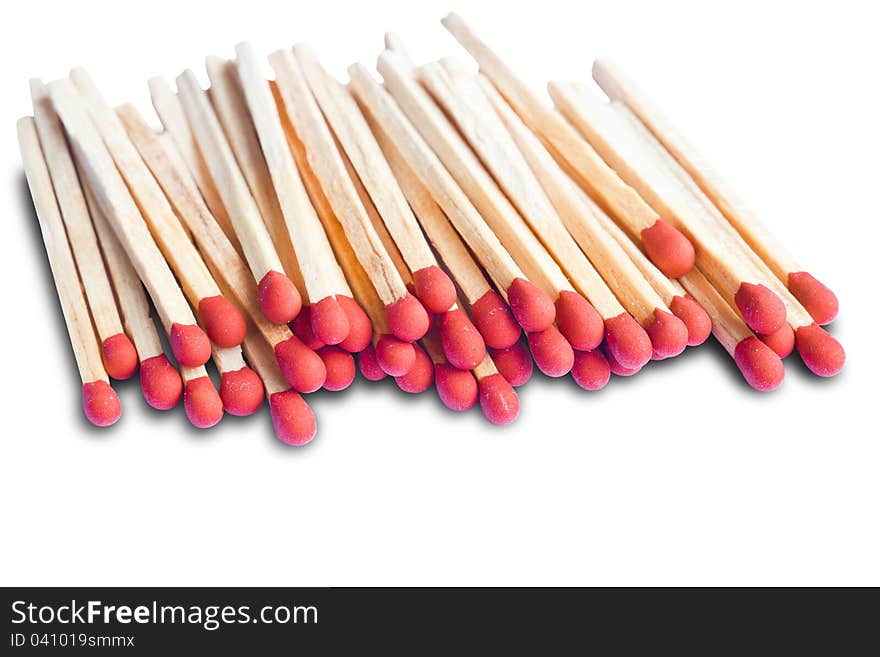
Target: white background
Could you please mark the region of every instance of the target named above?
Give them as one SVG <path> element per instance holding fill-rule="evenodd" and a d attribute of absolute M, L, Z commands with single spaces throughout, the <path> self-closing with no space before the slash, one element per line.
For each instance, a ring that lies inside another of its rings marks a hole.
<path fill-rule="evenodd" d="M 273 438 L 268 415 L 226 420 L 208 433 L 190 429 L 181 408 L 162 414 L 145 407 L 136 380 L 120 386 L 124 417 L 112 430 L 93 430 L 80 415 L 79 383 L 20 166 L 13 121 L 30 111 L 27 78 L 53 79 L 78 64 L 87 67 L 111 102 L 132 101 L 150 113 L 146 79 L 192 67 L 204 81 L 203 56 L 232 54 L 236 42 L 250 39 L 263 52 L 306 39 L 339 77 L 356 58 L 373 64 L 386 29 L 400 31 L 418 60 L 462 52 L 439 24 L 448 2 L 154 2 L 148 3 L 30 2 L 4 8 L 2 48 L 2 257 L 3 427 L 0 442 L 0 584 L 19 585 L 769 584 L 879 584 L 877 381 L 871 372 L 880 365 L 871 334 L 877 327 L 878 148 L 878 42 L 868 3 L 692 2 L 462 3 L 462 15 L 539 91 L 550 77 L 588 80 L 591 60 L 600 55 L 612 56 L 649 92 L 813 272 L 839 293 L 842 314 L 831 328 L 848 350 L 848 365 L 834 381 L 814 378 L 792 356 L 783 388 L 766 396 L 748 390 L 726 354 L 713 341 L 591 395 L 570 381 L 536 377 L 521 391 L 522 413 L 515 426 L 491 428 L 476 410 L 460 416 L 446 411 L 432 393 L 414 397 L 360 379 L 348 392 L 311 395 L 320 434 L 306 449 L 285 448 Z"/>

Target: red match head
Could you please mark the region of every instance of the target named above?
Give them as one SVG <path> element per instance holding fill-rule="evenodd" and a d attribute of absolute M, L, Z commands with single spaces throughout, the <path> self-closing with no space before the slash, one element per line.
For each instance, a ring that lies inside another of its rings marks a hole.
<path fill-rule="evenodd" d="M 788 276 L 787 286 L 789 290 L 805 308 L 817 324 L 822 325 L 829 323 L 834 320 L 838 313 L 839 305 L 836 295 L 832 291 L 810 274 L 806 272 L 790 272 Z"/>
<path fill-rule="evenodd" d="M 195 325 L 186 325 L 174 323 L 171 328 L 169 339 L 172 352 L 179 364 L 191 367 L 196 367 L 205 363 L 211 357 L 211 346 L 209 338 L 201 328 Z"/>
<path fill-rule="evenodd" d="M 424 307 L 412 294 L 407 293 L 404 297 L 386 306 L 386 319 L 392 334 L 400 340 L 406 342 L 412 342 L 423 337 L 429 328 L 430 318 Z"/>
<path fill-rule="evenodd" d="M 303 342 L 306 346 L 315 351 L 325 346 L 325 343 L 316 337 L 313 331 L 311 319 L 311 306 L 303 306 L 298 315 L 289 323 L 289 327 L 293 334 Z"/>
<path fill-rule="evenodd" d="M 312 410 L 301 396 L 293 390 L 288 390 L 270 395 L 269 400 L 270 412 L 276 436 L 283 443 L 295 446 L 305 445 L 314 438 L 316 431 L 316 422 Z"/>
<path fill-rule="evenodd" d="M 527 334 L 529 346 L 536 365 L 545 375 L 553 377 L 562 377 L 570 372 L 574 362 L 574 352 L 571 346 L 557 328 L 553 325 L 541 332 L 533 332 Z"/>
<path fill-rule="evenodd" d="M 531 378 L 533 371 L 533 362 L 532 357 L 525 345 L 522 341 L 517 341 L 514 345 L 502 350 L 492 350 L 491 355 L 494 363 L 499 372 L 511 386 L 516 387 L 523 385 Z"/>
<path fill-rule="evenodd" d="M 402 341 L 390 335 L 381 335 L 375 346 L 375 355 L 380 368 L 388 375 L 394 377 L 403 375 L 415 364 L 416 355 L 412 343 Z"/>
<path fill-rule="evenodd" d="M 617 359 L 606 342 L 603 346 L 603 352 L 611 372 L 616 375 L 626 377 L 631 376 L 637 373 L 641 370 L 641 366 L 633 368 L 622 365 Z"/>
<path fill-rule="evenodd" d="M 456 288 L 449 276 L 439 266 L 433 265 L 413 272 L 415 295 L 429 313 L 436 314 L 444 312 L 450 308 L 456 301 Z"/>
<path fill-rule="evenodd" d="M 596 349 L 592 351 L 575 351 L 575 359 L 572 371 L 572 377 L 580 388 L 592 391 L 598 390 L 606 386 L 610 379 L 611 370 L 608 362 L 600 350 Z"/>
<path fill-rule="evenodd" d="M 550 327 L 555 320 L 556 312 L 553 302 L 543 291 L 532 283 L 522 278 L 515 278 L 506 292 L 513 315 L 522 328 L 529 332 L 540 332 Z"/>
<path fill-rule="evenodd" d="M 501 296 L 495 290 L 490 290 L 473 303 L 471 308 L 476 326 L 483 337 L 486 345 L 495 349 L 504 349 L 516 343 L 520 336 L 522 331 Z"/>
<path fill-rule="evenodd" d="M 693 245 L 682 233 L 664 220 L 658 219 L 651 227 L 644 229 L 641 233 L 642 242 L 645 252 L 651 261 L 669 278 L 677 278 L 684 275 L 693 268 L 695 260 L 695 253 Z"/>
<path fill-rule="evenodd" d="M 795 334 L 792 328 L 786 323 L 774 333 L 767 335 L 758 335 L 762 342 L 769 347 L 781 358 L 785 358 L 792 353 L 795 343 Z"/>
<path fill-rule="evenodd" d="M 625 370 L 637 371 L 651 359 L 653 351 L 651 341 L 646 331 L 627 313 L 623 313 L 605 321 L 605 334 L 608 353 L 616 364 Z"/>
<path fill-rule="evenodd" d="M 515 420 L 519 412 L 519 400 L 517 394 L 508 382 L 499 374 L 493 374 L 483 378 L 478 382 L 480 406 L 485 417 L 492 425 L 507 425 Z"/>
<path fill-rule="evenodd" d="M 348 336 L 350 329 L 347 313 L 334 297 L 329 296 L 310 306 L 310 320 L 312 332 L 316 339 L 327 345 L 335 345 L 340 343 Z"/>
<path fill-rule="evenodd" d="M 819 376 L 828 377 L 836 375 L 843 368 L 845 361 L 845 351 L 838 341 L 815 323 L 810 325 L 798 328 L 795 333 L 796 345 L 802 360 L 813 373 Z"/>
<path fill-rule="evenodd" d="M 104 339 L 101 348 L 102 360 L 107 374 L 113 379 L 129 379 L 137 369 L 138 363 L 138 357 L 134 346 L 126 334 L 120 333 Z"/>
<path fill-rule="evenodd" d="M 287 339 L 276 344 L 274 349 L 276 360 L 283 376 L 295 391 L 306 393 L 313 392 L 318 389 L 324 384 L 326 373 L 324 363 L 318 354 L 307 346 L 294 335 Z"/>
<path fill-rule="evenodd" d="M 209 378 L 205 376 L 187 381 L 184 387 L 184 409 L 191 424 L 197 428 L 208 428 L 213 426 L 221 420 L 223 415 L 223 403 L 217 391 Z"/>
<path fill-rule="evenodd" d="M 355 364 L 354 357 L 349 353 L 335 346 L 331 346 L 321 349 L 318 353 L 324 364 L 326 371 L 326 376 L 323 388 L 332 391 L 340 391 L 349 387 L 353 381 L 355 376 Z"/>
<path fill-rule="evenodd" d="M 358 353 L 370 345 L 372 338 L 372 325 L 369 318 L 361 307 L 352 297 L 337 294 L 336 299 L 346 314 L 349 324 L 349 335 L 337 346 L 351 353 Z"/>
<path fill-rule="evenodd" d="M 652 359 L 660 360 L 676 356 L 684 351 L 688 342 L 688 332 L 685 323 L 674 315 L 659 308 L 655 308 L 654 318 L 645 329 L 649 336 L 652 346 Z"/>
<path fill-rule="evenodd" d="M 782 383 L 784 376 L 784 367 L 780 358 L 767 346 L 754 336 L 750 336 L 737 343 L 734 352 L 734 360 L 749 385 L 753 388 L 760 391 L 770 391 L 776 388 Z"/>
<path fill-rule="evenodd" d="M 711 319 L 704 309 L 692 297 L 679 295 L 674 297 L 670 305 L 671 312 L 684 323 L 687 329 L 689 346 L 696 346 L 703 343 L 710 336 L 712 328 Z"/>
<path fill-rule="evenodd" d="M 82 387 L 82 405 L 85 416 L 93 425 L 101 427 L 109 426 L 115 423 L 121 416 L 121 405 L 117 394 L 107 382 L 102 380 L 84 383 Z"/>
<path fill-rule="evenodd" d="M 464 370 L 470 370 L 477 366 L 484 358 L 486 354 L 486 347 L 483 338 L 463 310 L 458 308 L 443 313 L 438 316 L 438 326 L 444 353 L 448 361 L 453 367 Z"/>
<path fill-rule="evenodd" d="M 150 406 L 158 410 L 167 410 L 175 406 L 178 402 L 182 393 L 183 385 L 178 371 L 170 362 L 164 353 L 147 359 L 140 363 L 140 381 L 144 398 Z"/>
<path fill-rule="evenodd" d="M 786 309 L 781 299 L 768 288 L 761 284 L 754 284 L 743 282 L 734 297 L 735 302 L 748 326 L 757 333 L 770 334 L 779 329 L 786 320 Z"/>
<path fill-rule="evenodd" d="M 256 412 L 262 404 L 264 399 L 264 390 L 262 381 L 258 375 L 248 367 L 244 366 L 238 370 L 225 372 L 221 375 L 220 394 L 224 410 L 231 415 L 240 416 L 247 416 Z"/>
<path fill-rule="evenodd" d="M 572 291 L 563 290 L 555 302 L 556 312 L 556 321 L 558 329 L 575 350 L 593 350 L 601 344 L 604 334 L 604 323 L 602 318 L 589 301 L 579 294 Z"/>
<path fill-rule="evenodd" d="M 433 381 L 434 368 L 433 364 L 425 351 L 420 346 L 413 344 L 415 356 L 413 365 L 405 374 L 394 377 L 397 385 L 401 390 L 408 393 L 417 394 L 429 389 Z"/>
<path fill-rule="evenodd" d="M 368 381 L 379 381 L 387 376 L 386 372 L 380 367 L 375 350 L 372 345 L 368 345 L 366 348 L 359 352 L 358 357 L 358 366 L 361 373 Z"/>
<path fill-rule="evenodd" d="M 285 274 L 272 270 L 267 273 L 259 282 L 258 286 L 260 307 L 266 318 L 277 324 L 286 324 L 295 318 L 302 306 L 302 302 L 299 292 L 292 282 Z"/>
<path fill-rule="evenodd" d="M 445 362 L 435 365 L 435 384 L 439 398 L 446 407 L 454 411 L 466 411 L 476 403 L 478 395 L 478 386 L 476 380 L 471 372 L 455 368 Z"/>
<path fill-rule="evenodd" d="M 245 320 L 237 308 L 227 299 L 221 295 L 203 298 L 198 304 L 198 313 L 200 322 L 211 341 L 219 347 L 228 348 L 241 344 L 245 336 L 247 328 Z"/>

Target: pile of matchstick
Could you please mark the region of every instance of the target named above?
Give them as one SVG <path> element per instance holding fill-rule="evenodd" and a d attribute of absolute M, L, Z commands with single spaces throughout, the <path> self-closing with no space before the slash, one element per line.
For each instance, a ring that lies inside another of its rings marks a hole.
<path fill-rule="evenodd" d="M 477 405 L 492 424 L 511 423 L 520 411 L 516 391 L 538 369 L 552 378 L 568 375 L 585 390 L 601 389 L 613 375 L 632 376 L 650 361 L 673 357 L 715 335 L 751 387 L 766 392 L 782 384 L 785 359 L 795 348 L 810 371 L 821 377 L 837 375 L 846 359 L 841 345 L 821 327 L 837 315 L 837 297 L 796 262 L 631 81 L 607 60 L 594 63 L 593 76 L 608 100 L 581 84 L 549 83 L 550 104 L 533 92 L 456 14 L 442 22 L 479 65 L 479 72 L 451 57 L 417 67 L 395 35 L 389 34 L 377 65 L 380 80 L 362 64 L 352 65 L 347 85 L 332 77 L 305 45 L 277 51 L 268 58 L 275 79 L 266 79 L 261 58 L 248 43 L 237 46 L 234 60 L 207 58 L 208 91 L 189 70 L 177 77 L 176 92 L 160 78 L 149 81 L 150 96 L 164 130 L 156 132 L 131 104 L 112 109 L 83 69 L 46 85 L 32 80 L 33 115 L 17 123 L 24 165 L 80 374 L 85 415 L 97 426 L 113 424 L 122 413 L 109 381 L 139 374 L 144 396 L 152 408 L 171 409 L 182 399 L 188 419 L 197 427 L 214 426 L 225 414 L 250 415 L 267 401 L 277 437 L 287 444 L 307 444 L 316 433 L 315 418 L 303 394 L 348 388 L 359 370 L 371 382 L 390 376 L 407 393 L 422 393 L 433 386 L 446 407 L 459 412 Z M 219 390 L 204 365 L 211 359 L 219 374 Z M 168 358 L 158 327 L 165 333 L 173 360 Z"/>

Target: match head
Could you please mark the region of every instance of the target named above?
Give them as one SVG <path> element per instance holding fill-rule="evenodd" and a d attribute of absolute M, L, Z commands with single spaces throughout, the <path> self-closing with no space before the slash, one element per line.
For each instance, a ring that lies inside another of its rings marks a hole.
<path fill-rule="evenodd" d="M 795 334 L 792 328 L 786 322 L 782 327 L 772 334 L 766 335 L 758 335 L 761 341 L 773 350 L 782 360 L 792 353 L 795 345 Z"/>
<path fill-rule="evenodd" d="M 653 352 L 651 340 L 647 333 L 629 313 L 623 313 L 605 321 L 605 335 L 608 354 L 614 362 L 618 364 L 622 370 L 628 370 L 634 373 L 640 369 L 651 359 Z"/>
<path fill-rule="evenodd" d="M 311 317 L 311 306 L 303 306 L 297 317 L 289 323 L 289 327 L 293 334 L 312 350 L 316 351 L 327 345 L 315 336 L 312 326 Z"/>
<path fill-rule="evenodd" d="M 505 349 L 497 350 L 492 350 L 491 355 L 493 361 L 499 372 L 511 386 L 516 387 L 522 386 L 531 378 L 533 371 L 533 361 L 530 353 L 522 341 L 517 341 L 515 344 Z"/>
<path fill-rule="evenodd" d="M 430 318 L 423 305 L 412 294 L 408 293 L 404 297 L 386 306 L 386 319 L 392 334 L 400 340 L 406 342 L 412 342 L 424 336 L 430 326 Z"/>
<path fill-rule="evenodd" d="M 435 366 L 435 384 L 439 398 L 446 407 L 454 411 L 464 411 L 469 409 L 476 403 L 478 395 L 478 387 L 476 379 L 470 371 L 458 369 L 446 363 L 440 363 Z"/>
<path fill-rule="evenodd" d="M 749 328 L 757 333 L 770 334 L 778 330 L 786 322 L 786 309 L 781 299 L 773 292 L 762 284 L 754 284 L 743 282 L 734 297 L 735 302 Z"/>
<path fill-rule="evenodd" d="M 291 337 L 275 345 L 274 353 L 281 372 L 285 379 L 295 391 L 305 393 L 313 392 L 323 386 L 326 376 L 326 370 L 322 359 L 316 352 L 309 348 L 295 336 Z"/>
<path fill-rule="evenodd" d="M 217 391 L 209 378 L 205 376 L 187 381 L 184 388 L 184 406 L 187 417 L 192 425 L 198 428 L 208 428 L 215 425 L 223 418 L 223 403 Z"/>
<path fill-rule="evenodd" d="M 817 324 L 822 325 L 829 323 L 835 319 L 838 313 L 839 305 L 836 295 L 827 287 L 810 274 L 806 272 L 790 272 L 788 276 L 787 286 L 789 290 L 805 308 Z"/>
<path fill-rule="evenodd" d="M 652 359 L 660 360 L 676 356 L 683 352 L 688 342 L 688 332 L 685 323 L 674 315 L 659 308 L 655 308 L 654 318 L 645 329 L 651 341 L 652 347 Z"/>
<path fill-rule="evenodd" d="M 358 366 L 361 373 L 368 381 L 379 381 L 387 376 L 386 372 L 380 367 L 375 350 L 372 345 L 368 345 L 366 348 L 359 352 L 358 357 Z"/>
<path fill-rule="evenodd" d="M 784 378 L 784 367 L 780 358 L 766 345 L 754 336 L 750 336 L 737 343 L 734 352 L 734 360 L 749 385 L 756 390 L 764 392 L 773 390 L 781 384 Z"/>
<path fill-rule="evenodd" d="M 536 365 L 546 375 L 552 377 L 560 377 L 569 373 L 574 363 L 574 352 L 571 346 L 558 329 L 551 325 L 551 327 L 540 332 L 526 333 L 531 353 Z"/>
<path fill-rule="evenodd" d="M 113 379 L 128 379 L 134 374 L 138 366 L 138 357 L 135 347 L 127 335 L 123 333 L 119 333 L 104 340 L 101 346 L 102 360 L 107 374 Z"/>
<path fill-rule="evenodd" d="M 221 295 L 203 298 L 198 304 L 198 313 L 200 322 L 211 341 L 216 345 L 223 348 L 228 348 L 240 345 L 245 336 L 247 328 L 245 320 L 237 308 L 227 299 Z"/>
<path fill-rule="evenodd" d="M 327 345 L 335 345 L 340 343 L 348 336 L 350 329 L 347 313 L 334 297 L 329 296 L 310 306 L 310 320 L 312 332 L 316 339 Z"/>
<path fill-rule="evenodd" d="M 689 272 L 693 268 L 695 260 L 695 250 L 688 238 L 666 221 L 659 218 L 652 226 L 643 230 L 641 236 L 643 247 L 650 260 L 669 278 L 678 278 Z"/>
<path fill-rule="evenodd" d="M 696 346 L 702 344 L 711 334 L 712 326 L 711 319 L 704 309 L 692 297 L 679 295 L 674 297 L 670 305 L 670 311 L 685 324 L 688 334 L 688 346 Z"/>
<path fill-rule="evenodd" d="M 416 356 L 412 343 L 402 341 L 390 335 L 381 335 L 375 346 L 376 359 L 381 369 L 388 375 L 394 377 L 404 375 L 415 364 Z"/>
<path fill-rule="evenodd" d="M 797 329 L 795 333 L 796 345 L 802 360 L 813 373 L 819 376 L 828 377 L 836 375 L 843 368 L 845 361 L 845 351 L 838 341 L 815 323 L 808 326 L 803 326 Z"/>
<path fill-rule="evenodd" d="M 245 366 L 238 370 L 225 372 L 221 374 L 220 395 L 224 410 L 231 415 L 240 416 L 248 416 L 256 412 L 262 404 L 264 399 L 264 390 L 262 380 L 250 367 Z"/>
<path fill-rule="evenodd" d="M 540 332 L 550 327 L 555 320 L 556 310 L 552 301 L 543 291 L 532 283 L 522 278 L 515 278 L 506 292 L 512 313 L 522 328 L 528 332 Z"/>
<path fill-rule="evenodd" d="M 436 314 L 447 311 L 456 302 L 456 288 L 449 276 L 439 266 L 433 265 L 413 272 L 415 295 L 429 313 Z"/>
<path fill-rule="evenodd" d="M 480 407 L 485 417 L 491 424 L 500 426 L 509 424 L 515 420 L 519 412 L 519 400 L 517 394 L 508 382 L 499 374 L 493 374 L 478 381 Z"/>
<path fill-rule="evenodd" d="M 586 390 L 594 391 L 605 387 L 610 379 L 611 370 L 608 361 L 599 349 L 591 351 L 575 351 L 575 359 L 572 371 L 572 377 L 578 386 Z"/>
<path fill-rule="evenodd" d="M 174 407 L 178 402 L 182 393 L 183 383 L 178 371 L 170 362 L 164 353 L 144 360 L 140 363 L 140 381 L 144 398 L 149 405 L 158 410 L 167 410 Z"/>
<path fill-rule="evenodd" d="M 169 339 L 172 352 L 179 364 L 191 367 L 196 367 L 207 362 L 211 355 L 211 343 L 206 333 L 198 325 L 186 325 L 174 323 L 171 328 Z"/>
<path fill-rule="evenodd" d="M 484 339 L 486 345 L 495 349 L 503 349 L 509 347 L 517 342 L 522 331 L 501 296 L 495 290 L 489 290 L 472 304 L 471 308 L 475 324 Z"/>
<path fill-rule="evenodd" d="M 603 347 L 603 353 L 609 366 L 611 373 L 620 376 L 626 377 L 631 376 L 637 373 L 641 370 L 641 366 L 633 368 L 624 366 L 618 361 L 613 353 L 606 343 Z"/>
<path fill-rule="evenodd" d="M 117 395 L 107 381 L 97 380 L 82 384 L 82 405 L 85 416 L 94 426 L 105 427 L 113 424 L 121 417 L 121 404 Z"/>
<path fill-rule="evenodd" d="M 329 346 L 321 349 L 318 353 L 324 364 L 326 371 L 326 378 L 323 386 L 326 390 L 335 391 L 341 391 L 350 386 L 354 379 L 356 371 L 354 357 L 349 353 L 335 346 Z"/>
<path fill-rule="evenodd" d="M 438 316 L 438 325 L 443 351 L 448 361 L 453 367 L 463 370 L 470 370 L 477 366 L 486 356 L 486 346 L 482 336 L 463 310 L 459 307 L 443 313 Z"/>
<path fill-rule="evenodd" d="M 336 299 L 346 314 L 349 324 L 349 335 L 337 346 L 351 353 L 358 353 L 370 345 L 373 333 L 372 325 L 369 318 L 363 309 L 352 297 L 337 294 Z"/>
<path fill-rule="evenodd" d="M 299 292 L 292 282 L 285 274 L 272 270 L 267 273 L 259 282 L 258 286 L 260 307 L 266 318 L 277 324 L 286 324 L 295 318 L 302 308 L 302 302 Z"/>
<path fill-rule="evenodd" d="M 419 394 L 430 388 L 433 381 L 434 369 L 433 363 L 425 351 L 420 346 L 413 344 L 415 357 L 413 365 L 405 374 L 394 377 L 397 385 L 402 391 L 413 394 Z"/>
<path fill-rule="evenodd" d="M 604 334 L 604 322 L 598 312 L 586 298 L 572 291 L 562 290 L 556 301 L 556 323 L 559 330 L 574 349 L 586 351 L 595 349 L 601 344 Z"/>
<path fill-rule="evenodd" d="M 270 412 L 276 436 L 280 441 L 288 445 L 297 446 L 305 445 L 314 438 L 316 431 L 316 421 L 312 410 L 301 396 L 293 390 L 288 390 L 270 395 L 269 400 Z"/>

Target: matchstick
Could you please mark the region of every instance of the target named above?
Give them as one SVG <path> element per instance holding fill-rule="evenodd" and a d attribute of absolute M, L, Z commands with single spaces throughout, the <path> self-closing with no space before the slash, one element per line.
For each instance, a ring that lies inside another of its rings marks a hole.
<path fill-rule="evenodd" d="M 686 171 L 723 214 L 727 220 L 820 325 L 830 323 L 838 314 L 838 301 L 833 292 L 804 269 L 782 244 L 772 235 L 767 227 L 744 203 L 731 188 L 651 101 L 636 84 L 611 62 L 603 59 L 594 61 L 593 78 L 611 99 L 624 103 L 655 136 Z"/>
<path fill-rule="evenodd" d="M 438 396 L 443 404 L 451 410 L 458 412 L 468 410 L 476 404 L 478 397 L 478 384 L 470 369 L 460 369 L 450 364 L 444 353 L 442 342 L 438 329 L 434 325 L 428 332 L 421 341 L 434 366 L 434 382 Z"/>
<path fill-rule="evenodd" d="M 110 377 L 117 379 L 129 379 L 136 371 L 138 362 L 137 353 L 129 337 L 125 334 L 85 201 L 61 125 L 42 82 L 35 79 L 30 82 L 35 123 L 46 164 L 48 168 L 70 245 L 97 334 L 101 344 L 101 353 L 104 366 Z"/>
<path fill-rule="evenodd" d="M 560 115 L 544 105 L 497 55 L 466 24 L 459 16 L 453 13 L 441 20 L 445 27 L 479 64 L 481 70 L 496 86 L 530 129 L 540 136 L 548 150 L 575 175 L 579 183 L 600 199 L 617 221 L 623 224 L 661 271 L 674 278 L 686 273 L 694 264 L 695 255 L 693 246 L 685 236 L 659 216 L 636 192 L 624 182 Z"/>
<path fill-rule="evenodd" d="M 108 426 L 114 424 L 121 416 L 121 405 L 118 397 L 110 385 L 103 363 L 98 341 L 80 283 L 47 165 L 42 153 L 34 119 L 27 117 L 17 120 L 18 139 L 26 176 L 33 200 L 49 262 L 82 383 L 82 408 L 87 419 L 96 426 Z"/>
<path fill-rule="evenodd" d="M 518 417 L 520 405 L 518 395 L 510 384 L 498 371 L 491 357 L 487 354 L 483 361 L 472 371 L 478 382 L 479 402 L 484 416 L 491 424 L 501 426 L 512 423 Z"/>

